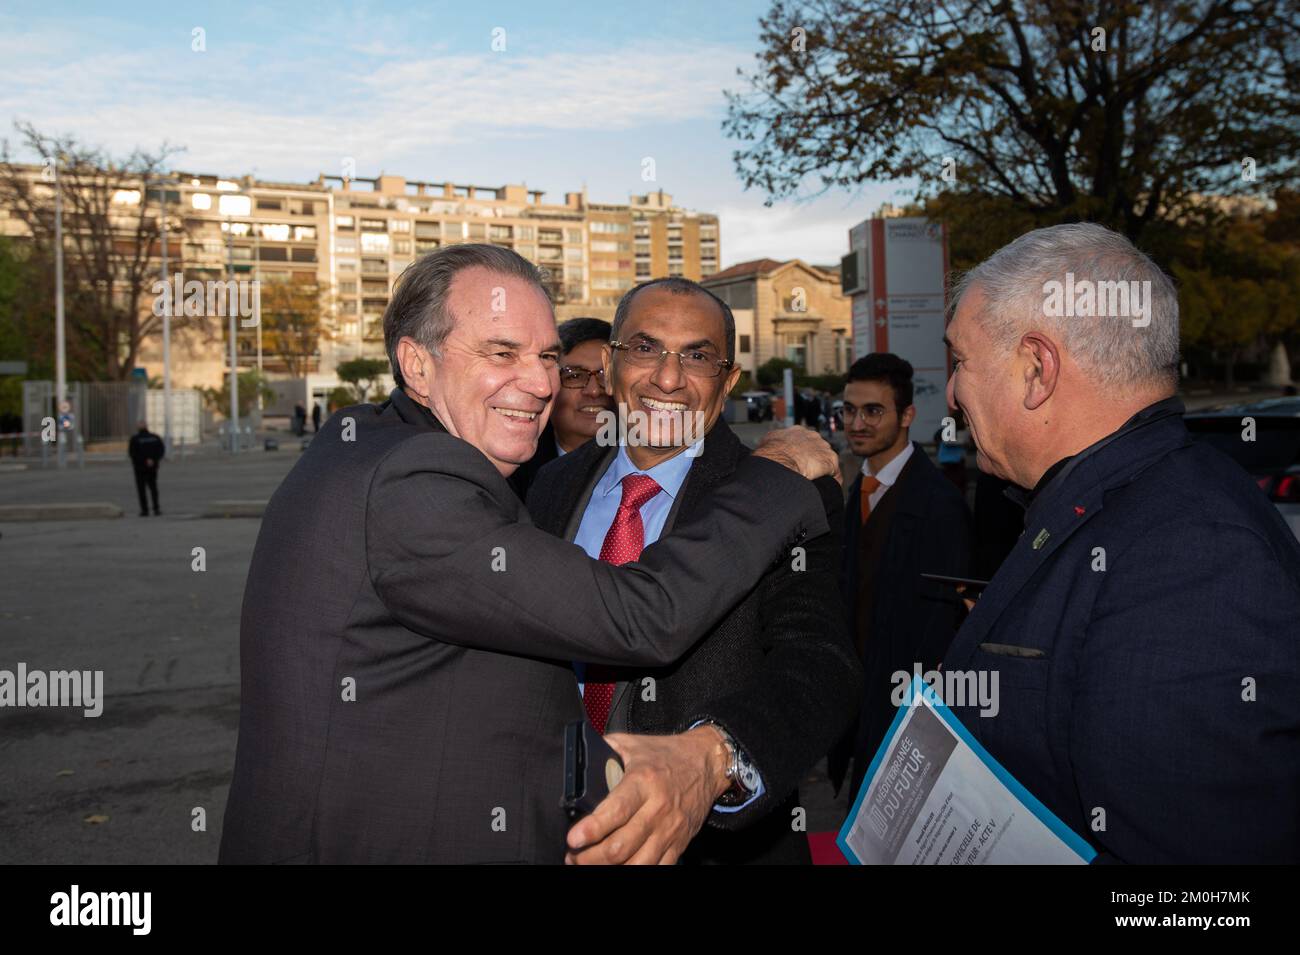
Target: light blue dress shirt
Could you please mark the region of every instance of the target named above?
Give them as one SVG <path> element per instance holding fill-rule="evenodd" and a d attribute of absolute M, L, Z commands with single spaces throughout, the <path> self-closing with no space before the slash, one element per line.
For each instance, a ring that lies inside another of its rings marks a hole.
<path fill-rule="evenodd" d="M 644 548 L 657 541 L 692 465 L 700 450 L 700 441 L 685 451 L 647 470 L 639 470 L 630 459 L 625 447 L 619 447 L 615 459 L 594 487 L 574 540 L 593 558 L 598 559 L 606 536 L 612 525 L 622 499 L 622 481 L 628 474 L 644 474 L 654 479 L 661 490 L 640 508 L 644 532 Z M 714 806 L 715 811 L 728 813 L 741 811 L 764 793 L 764 788 L 760 777 L 758 791 L 743 804 L 733 807 Z M 577 663 L 580 690 L 585 691 L 585 664 Z"/>

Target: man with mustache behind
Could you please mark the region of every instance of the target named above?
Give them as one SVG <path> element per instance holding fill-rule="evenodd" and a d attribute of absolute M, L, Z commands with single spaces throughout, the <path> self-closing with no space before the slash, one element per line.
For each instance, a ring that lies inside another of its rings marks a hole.
<path fill-rule="evenodd" d="M 601 425 L 601 412 L 613 411 L 614 403 L 606 392 L 601 358 L 603 345 L 610 339 L 610 322 L 598 318 L 578 317 L 560 323 L 557 329 L 561 345 L 560 390 L 556 392 L 550 420 L 540 436 L 536 453 L 510 477 L 509 482 L 522 501 L 541 467 L 595 437 Z"/>
<path fill-rule="evenodd" d="M 652 758 L 680 777 L 692 780 L 676 841 L 690 840 L 682 862 L 711 864 L 808 863 L 809 847 L 800 819 L 797 785 L 852 719 L 861 695 L 861 670 L 852 652 L 837 584 L 841 493 L 834 479 L 817 480 L 833 532 L 810 540 L 780 560 L 741 598 L 718 598 L 722 619 L 682 659 L 664 666 L 608 667 L 577 658 L 584 705 L 591 722 L 629 762 Z M 621 299 L 603 359 L 607 389 L 628 421 L 621 447 L 599 438 L 543 467 L 529 495 L 528 507 L 540 527 L 579 544 L 591 556 L 612 563 L 638 559 L 641 547 L 689 533 L 689 524 L 712 509 L 711 495 L 751 454 L 719 416 L 737 377 L 734 319 L 727 305 L 697 283 L 671 277 L 639 285 Z M 617 791 L 569 833 L 572 862 L 668 861 L 651 809 L 621 804 Z M 725 744 L 732 764 L 723 776 L 691 757 L 690 740 L 711 736 Z M 728 558 L 710 573 L 721 578 L 732 572 Z M 762 520 L 764 506 L 755 501 L 750 513 Z"/>

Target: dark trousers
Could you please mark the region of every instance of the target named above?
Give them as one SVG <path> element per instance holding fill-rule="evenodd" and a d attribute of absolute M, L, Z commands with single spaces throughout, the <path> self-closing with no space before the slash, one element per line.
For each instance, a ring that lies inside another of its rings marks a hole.
<path fill-rule="evenodd" d="M 135 468 L 134 473 L 141 514 L 148 514 L 148 507 L 146 501 L 146 486 L 152 499 L 153 510 L 156 515 L 159 511 L 157 480 L 157 468 Z"/>

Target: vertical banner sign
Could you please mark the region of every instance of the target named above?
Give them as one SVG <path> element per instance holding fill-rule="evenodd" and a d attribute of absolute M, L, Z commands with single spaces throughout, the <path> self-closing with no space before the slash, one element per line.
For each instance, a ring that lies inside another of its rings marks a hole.
<path fill-rule="evenodd" d="M 913 364 L 917 416 L 911 432 L 920 440 L 928 440 L 948 413 L 945 396 L 949 360 L 943 338 L 946 315 L 947 238 L 943 225 L 920 217 L 869 219 L 849 229 L 850 255 L 845 257 L 845 294 L 851 295 L 855 358 L 874 352 L 893 352 Z"/>

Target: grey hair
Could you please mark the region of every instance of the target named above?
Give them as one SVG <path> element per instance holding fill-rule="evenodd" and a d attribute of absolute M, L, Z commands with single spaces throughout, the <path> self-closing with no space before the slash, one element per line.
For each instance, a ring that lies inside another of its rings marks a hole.
<path fill-rule="evenodd" d="M 951 299 L 955 306 L 968 291 L 977 287 L 986 298 L 976 320 L 997 343 L 1009 347 L 1023 334 L 1034 327 L 1050 330 L 1091 378 L 1104 386 L 1125 389 L 1153 384 L 1178 383 L 1179 319 L 1177 291 L 1171 279 L 1147 256 L 1122 235 L 1094 223 L 1071 223 L 1033 230 L 1012 242 L 963 275 L 955 285 Z M 1120 316 L 1092 318 L 1048 314 L 1048 283 L 1065 283 L 1070 272 L 1076 281 L 1091 280 L 1094 289 L 1107 287 L 1100 283 L 1150 282 L 1146 308 L 1149 324 L 1140 327 Z"/>
<path fill-rule="evenodd" d="M 448 307 L 449 292 L 455 275 L 468 268 L 481 267 L 502 275 L 518 277 L 534 285 L 550 299 L 537 268 L 513 250 L 495 245 L 467 243 L 440 248 L 418 258 L 400 274 L 383 318 L 385 347 L 396 386 L 402 388 L 404 384 L 397 356 L 397 346 L 403 337 L 412 337 L 437 357 L 441 357 L 441 347 L 454 327 L 455 317 Z"/>

